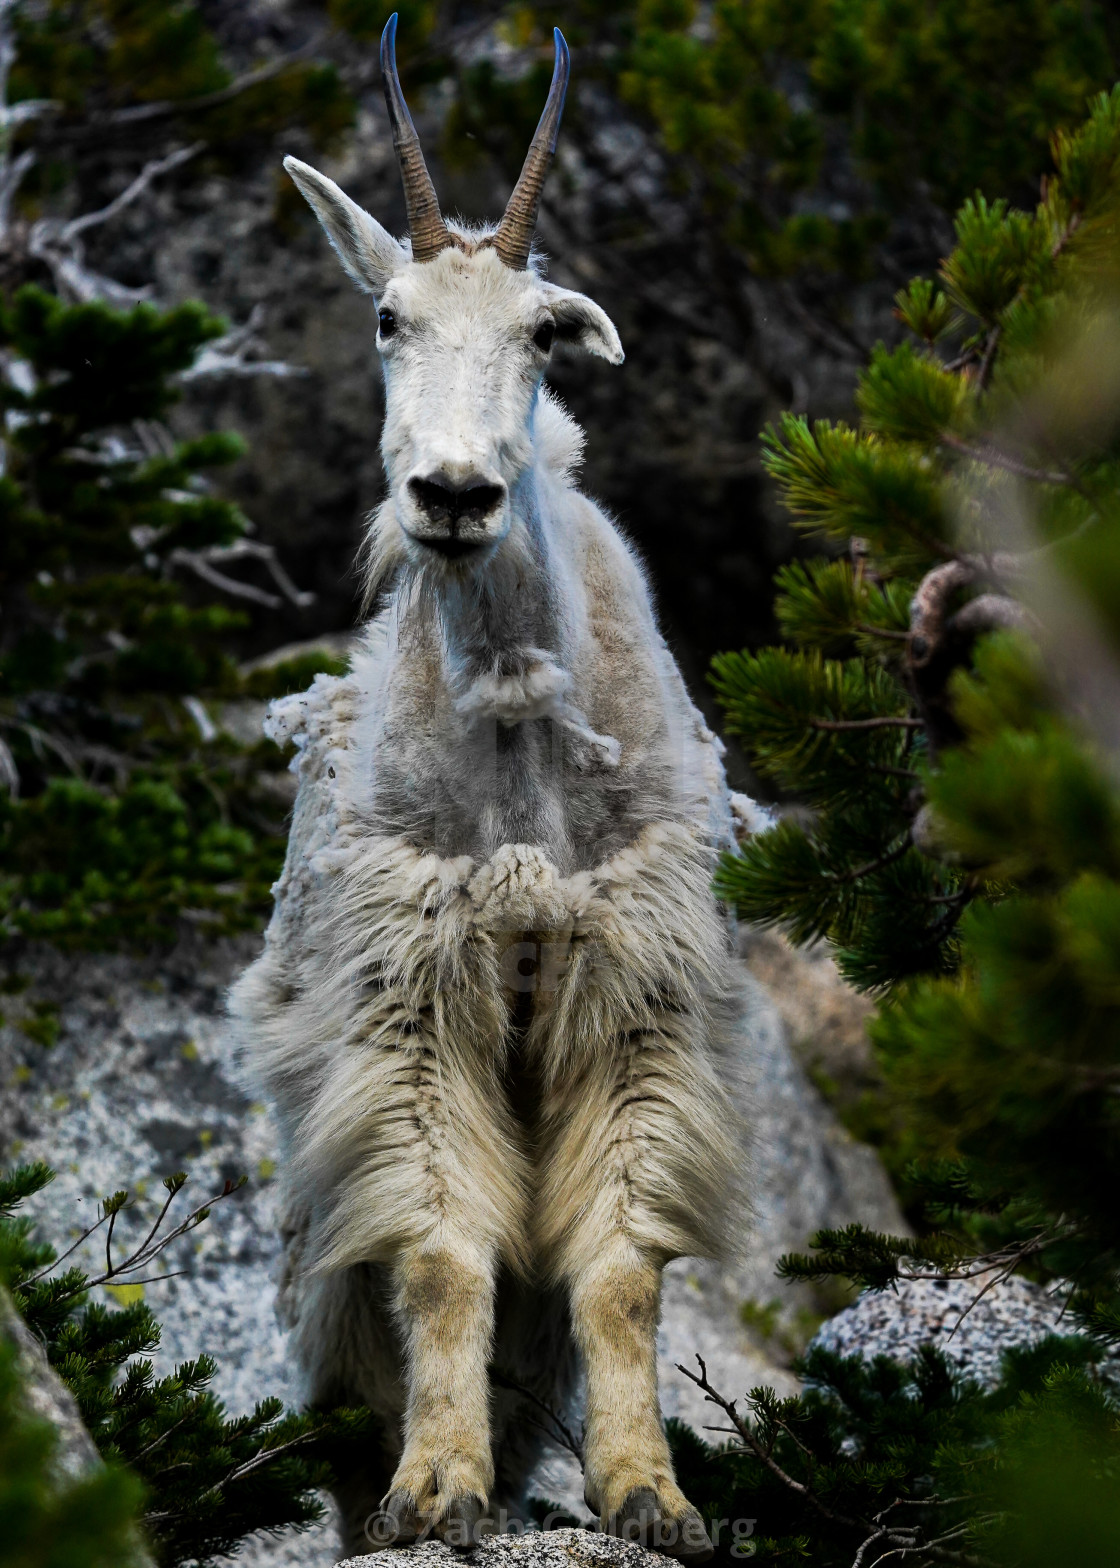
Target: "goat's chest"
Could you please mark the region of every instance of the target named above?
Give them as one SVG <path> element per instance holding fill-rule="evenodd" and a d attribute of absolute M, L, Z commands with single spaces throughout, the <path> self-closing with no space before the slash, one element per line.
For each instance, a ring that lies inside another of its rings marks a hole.
<path fill-rule="evenodd" d="M 604 847 L 629 829 L 612 822 L 625 791 L 613 776 L 610 783 L 583 743 L 560 722 L 548 716 L 508 726 L 483 717 L 468 725 L 449 723 L 401 737 L 384 736 L 372 765 L 373 812 L 382 828 L 447 858 L 465 854 L 484 861 L 505 844 L 533 845 L 554 864 L 564 870 L 576 869 L 588 854 L 598 859 Z"/>

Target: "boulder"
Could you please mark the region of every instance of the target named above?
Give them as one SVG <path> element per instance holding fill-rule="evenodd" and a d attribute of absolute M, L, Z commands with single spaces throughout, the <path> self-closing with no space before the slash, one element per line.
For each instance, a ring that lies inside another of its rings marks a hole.
<path fill-rule="evenodd" d="M 933 1345 L 974 1382 L 990 1388 L 999 1380 L 1001 1355 L 1008 1349 L 1030 1347 L 1050 1335 L 1070 1335 L 1077 1329 L 1063 1309 L 1064 1293 L 1015 1276 L 984 1289 L 991 1276 L 965 1280 L 915 1280 L 902 1283 L 894 1290 L 863 1293 L 857 1301 L 824 1324 L 811 1343 L 843 1355 L 857 1355 L 868 1361 L 879 1354 L 901 1362 L 910 1360 L 922 1345 Z M 1120 1380 L 1120 1353 L 1106 1358 L 1101 1370 L 1112 1380 Z"/>

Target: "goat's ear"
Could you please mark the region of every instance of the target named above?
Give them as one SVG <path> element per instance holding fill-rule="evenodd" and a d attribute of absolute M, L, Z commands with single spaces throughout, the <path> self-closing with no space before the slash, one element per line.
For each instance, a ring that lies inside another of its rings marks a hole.
<path fill-rule="evenodd" d="M 284 166 L 319 219 L 348 274 L 363 289 L 380 297 L 390 277 L 408 260 L 406 251 L 375 219 L 343 192 L 339 186 L 307 164 L 289 156 L 284 159 Z"/>
<path fill-rule="evenodd" d="M 566 342 L 604 358 L 615 365 L 623 363 L 624 353 L 617 331 L 610 319 L 602 309 L 586 296 L 551 285 L 545 285 L 548 300 L 556 325 L 556 336 L 558 341 Z"/>

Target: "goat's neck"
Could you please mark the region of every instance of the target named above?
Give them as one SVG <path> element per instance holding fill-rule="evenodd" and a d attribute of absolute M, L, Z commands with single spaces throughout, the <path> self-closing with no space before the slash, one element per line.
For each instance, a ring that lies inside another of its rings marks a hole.
<path fill-rule="evenodd" d="M 476 579 L 444 579 L 435 590 L 447 684 L 461 712 L 496 718 L 508 724 L 562 709 L 570 682 L 569 655 L 571 608 L 565 604 L 562 568 L 550 539 L 543 489 L 532 472 L 511 493 L 512 529 L 482 573 Z"/>

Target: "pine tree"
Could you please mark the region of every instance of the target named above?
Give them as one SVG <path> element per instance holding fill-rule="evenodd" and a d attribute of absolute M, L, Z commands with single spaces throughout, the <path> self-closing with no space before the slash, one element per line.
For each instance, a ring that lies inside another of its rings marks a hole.
<path fill-rule="evenodd" d="M 201 598 L 191 567 L 206 569 L 245 536 L 246 519 L 211 490 L 205 474 L 242 450 L 235 437 L 217 436 L 145 451 L 135 432 L 161 416 L 176 393 L 172 380 L 224 326 L 197 305 L 162 314 L 145 305 L 123 314 L 98 303 L 72 307 L 30 284 L 0 307 L 0 347 L 7 355 L 8 375 L 0 393 L 7 420 L 5 473 L 0 481 L 0 589 L 4 630 L 0 661 L 0 729 L 6 788 L 0 800 L 0 928 L 7 934 L 107 944 L 172 934 L 184 908 L 223 927 L 256 918 L 277 865 L 282 825 L 261 801 L 258 778 L 281 760 L 263 741 L 256 750 L 239 747 L 208 720 L 206 702 L 242 691 L 226 645 L 246 616 Z"/>
<path fill-rule="evenodd" d="M 796 943 L 827 938 L 849 980 L 882 996 L 872 1033 L 910 1163 L 906 1191 L 917 1237 L 889 1238 L 856 1226 L 814 1237 L 812 1254 L 782 1260 L 788 1278 L 842 1276 L 875 1290 L 919 1274 L 974 1278 L 977 1290 L 1019 1268 L 1065 1293 L 1070 1338 L 1006 1360 L 1003 1381 L 989 1396 L 969 1389 L 933 1354 L 904 1369 L 810 1356 L 802 1367 L 812 1391 L 788 1403 L 755 1389 L 750 1420 L 730 1411 L 740 1440 L 719 1453 L 678 1432 L 678 1446 L 724 1515 L 764 1497 L 771 1512 L 759 1556 L 842 1563 L 874 1561 L 905 1546 L 911 1561 L 1104 1566 L 1120 1547 L 1120 1402 L 1091 1369 L 1120 1338 L 1120 1233 L 1114 1203 L 1120 1175 L 1120 865 L 1112 692 L 1120 628 L 1120 409 L 1114 355 L 1119 338 L 1120 89 L 1096 99 L 1082 128 L 1053 137 L 1054 166 L 1034 213 L 975 196 L 963 205 L 939 280 L 915 279 L 896 300 L 906 339 L 877 349 L 860 379 L 858 428 L 788 417 L 767 439 L 767 463 L 799 525 L 831 542 L 830 554 L 785 568 L 778 581 L 783 646 L 719 657 L 713 675 L 730 724 L 760 771 L 802 807 L 724 858 L 717 886 L 747 919 L 785 928 Z"/>
<path fill-rule="evenodd" d="M 326 139 L 348 124 L 354 107 L 333 65 L 280 55 L 238 76 L 199 6 L 155 0 L 52 0 L 44 6 L 13 2 L 0 7 L 0 95 L 15 100 L 0 135 L 0 247 L 4 293 L 0 301 L 0 399 L 5 421 L 0 495 L 0 944 L 31 937 L 103 946 L 171 939 L 186 918 L 216 934 L 260 920 L 282 854 L 283 806 L 269 779 L 284 763 L 268 743 L 243 747 L 214 722 L 224 700 L 294 690 L 329 658 L 242 681 L 232 654 L 249 621 L 245 605 L 305 601 L 236 507 L 222 500 L 210 476 L 243 450 L 231 434 L 177 443 L 165 422 L 182 376 L 222 350 L 226 326 L 201 306 L 118 308 L 131 292 L 86 265 L 83 236 L 158 177 L 240 156 L 254 141 L 294 122 Z M 238 561 L 272 575 L 267 590 L 237 579 Z M 147 161 L 122 192 L 118 169 L 142 152 Z M 82 202 L 101 203 L 107 170 L 114 182 L 114 203 L 82 215 Z"/>
<path fill-rule="evenodd" d="M 683 185 L 704 190 L 712 231 L 728 247 L 728 261 L 760 274 L 869 275 L 878 243 L 891 232 L 901 251 L 926 253 L 948 214 L 975 190 L 1021 200 L 1036 175 L 1052 130 L 1079 124 L 1089 95 L 1112 84 L 1120 61 L 1120 26 L 1113 6 L 1078 0 L 897 0 L 722 0 L 704 7 L 691 0 L 572 0 L 569 5 L 533 5 L 532 14 L 545 30 L 560 20 L 574 45 L 595 45 L 585 66 L 655 127 Z M 482 64 L 468 79 L 466 102 L 475 135 L 486 135 L 488 118 L 521 120 L 520 91 Z"/>

